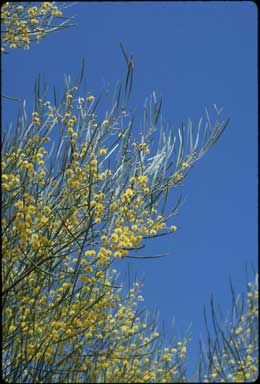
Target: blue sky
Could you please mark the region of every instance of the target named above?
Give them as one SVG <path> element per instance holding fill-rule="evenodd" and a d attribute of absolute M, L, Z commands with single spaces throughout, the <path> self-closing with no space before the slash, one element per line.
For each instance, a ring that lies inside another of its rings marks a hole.
<path fill-rule="evenodd" d="M 171 237 L 153 240 L 147 248 L 147 253 L 169 252 L 169 258 L 131 262 L 131 268 L 140 277 L 145 275 L 144 298 L 148 307 L 157 307 L 168 329 L 174 316 L 177 333 L 181 336 L 192 322 L 192 345 L 194 358 L 198 339 L 203 327 L 203 305 L 209 302 L 210 293 L 214 293 L 217 301 L 227 310 L 231 301 L 228 292 L 228 277 L 231 273 L 236 290 L 244 288 L 246 262 L 257 265 L 257 10 L 254 2 L 81 2 L 68 9 L 66 15 L 75 15 L 77 26 L 51 35 L 29 51 L 17 50 L 2 59 L 3 94 L 32 100 L 34 80 L 40 72 L 49 84 L 61 89 L 65 72 L 75 75 L 79 72 L 82 56 L 86 61 L 86 85 L 89 92 L 97 95 L 104 84 L 112 89 L 116 81 L 124 77 L 125 65 L 119 46 L 121 41 L 128 53 L 134 56 L 135 74 L 131 105 L 142 109 L 145 98 L 155 90 L 163 97 L 162 115 L 176 126 L 190 118 L 196 123 L 206 107 L 211 111 L 214 103 L 223 107 L 225 117 L 231 117 L 230 124 L 220 140 L 195 167 L 185 181 L 184 192 L 185 202 L 174 222 L 180 229 Z M 15 103 L 4 101 L 3 112 L 15 117 Z"/>

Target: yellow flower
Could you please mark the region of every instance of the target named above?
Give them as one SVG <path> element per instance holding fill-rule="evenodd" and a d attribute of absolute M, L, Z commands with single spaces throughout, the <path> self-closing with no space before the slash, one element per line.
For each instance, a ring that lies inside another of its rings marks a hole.
<path fill-rule="evenodd" d="M 5 312 L 7 317 L 9 318 L 12 314 L 12 309 L 10 308 L 6 308 Z"/>
<path fill-rule="evenodd" d="M 112 241 L 113 241 L 117 242 L 118 241 L 118 237 L 117 233 L 112 233 L 111 237 L 110 237 Z"/>
<path fill-rule="evenodd" d="M 106 155 L 107 153 L 107 149 L 103 148 L 101 150 L 100 148 L 99 154 L 102 155 Z"/>
<path fill-rule="evenodd" d="M 85 271 L 88 272 L 92 272 L 93 270 L 91 266 L 89 265 L 88 264 L 85 268 Z"/>
<path fill-rule="evenodd" d="M 114 254 L 114 257 L 119 258 L 123 255 L 122 254 L 120 251 L 116 251 Z"/>
<path fill-rule="evenodd" d="M 243 332 L 243 328 L 241 327 L 240 327 L 235 330 L 235 334 L 237 334 L 237 335 Z"/>
<path fill-rule="evenodd" d="M 181 350 L 181 354 L 185 354 L 186 352 L 186 347 L 184 346 L 182 346 Z"/>
<path fill-rule="evenodd" d="M 163 359 L 164 361 L 169 362 L 171 361 L 172 355 L 169 353 L 167 353 L 163 355 Z"/>
<path fill-rule="evenodd" d="M 138 181 L 143 184 L 146 184 L 148 180 L 148 177 L 144 175 L 142 175 L 138 177 Z"/>
<path fill-rule="evenodd" d="M 8 175 L 4 174 L 2 174 L 2 179 L 3 181 L 7 181 L 8 179 Z"/>
<path fill-rule="evenodd" d="M 95 250 L 89 250 L 85 252 L 85 256 L 95 256 L 96 252 Z"/>
<path fill-rule="evenodd" d="M 133 192 L 134 193 L 132 189 L 131 188 L 127 188 L 125 192 L 125 196 L 133 196 Z"/>

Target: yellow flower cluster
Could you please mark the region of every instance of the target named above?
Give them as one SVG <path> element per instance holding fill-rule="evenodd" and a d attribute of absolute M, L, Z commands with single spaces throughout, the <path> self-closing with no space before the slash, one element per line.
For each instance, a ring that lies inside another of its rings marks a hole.
<path fill-rule="evenodd" d="M 145 153 L 143 154 L 148 154 L 150 153 L 150 149 L 148 148 L 148 144 L 146 143 L 139 143 L 135 142 L 131 145 L 135 148 L 139 150 L 138 151 Z"/>
<path fill-rule="evenodd" d="M 145 237 L 151 237 L 166 227 L 166 218 L 157 214 L 156 203 L 146 206 L 150 191 L 149 178 L 143 169 L 128 177 L 116 194 L 113 188 L 115 177 L 107 162 L 109 143 L 100 141 L 96 147 L 75 130 L 75 123 L 80 121 L 85 112 L 83 104 L 73 116 L 73 106 L 76 99 L 73 88 L 67 92 L 63 110 L 57 110 L 46 102 L 47 112 L 32 112 L 31 134 L 21 146 L 3 155 L 2 166 L 2 187 L 6 207 L 2 222 L 3 228 L 3 290 L 9 304 L 4 309 L 5 316 L 4 330 L 6 338 L 11 337 L 18 346 L 15 358 L 23 364 L 36 364 L 40 361 L 47 366 L 54 364 L 75 365 L 87 373 L 90 369 L 94 380 L 102 381 L 101 375 L 112 381 L 142 381 L 167 382 L 177 375 L 176 363 L 174 367 L 172 363 L 185 357 L 184 347 L 171 349 L 153 357 L 152 346 L 160 336 L 149 325 L 138 317 L 136 310 L 143 298 L 136 288 L 130 289 L 128 297 L 124 299 L 114 287 L 115 279 L 109 268 L 114 259 L 122 258 L 139 249 Z M 65 155 L 60 149 L 61 163 L 64 167 L 62 172 L 56 170 L 55 164 L 50 167 L 49 140 L 48 133 L 58 124 L 62 124 L 68 151 Z M 88 132 L 96 132 L 96 116 L 89 111 Z M 109 123 L 104 119 L 99 129 L 109 130 Z M 14 301 L 10 293 L 14 288 L 17 293 Z M 25 345 L 19 343 L 21 339 L 27 340 Z M 148 146 L 142 145 L 141 150 L 145 150 Z M 68 351 L 73 351 L 73 356 Z"/>
<path fill-rule="evenodd" d="M 2 183 L 2 187 L 4 191 L 10 191 L 10 189 L 15 188 L 15 187 L 18 183 L 19 185 L 20 177 L 21 176 L 10 173 L 8 174 L 5 173 L 1 175 Z"/>
<path fill-rule="evenodd" d="M 33 112 L 32 116 L 33 114 L 33 123 L 39 126 L 40 125 L 40 121 L 39 117 L 38 112 Z"/>
<path fill-rule="evenodd" d="M 1 8 L 1 23 L 3 27 L 2 45 L 1 49 L 3 53 L 9 48 L 13 49 L 16 48 L 24 47 L 24 49 L 29 49 L 30 43 L 35 40 L 41 40 L 45 35 L 49 33 L 49 28 L 45 25 L 48 25 L 51 17 L 62 17 L 62 12 L 55 4 L 48 2 L 43 2 L 37 6 L 30 7 L 29 2 L 19 6 L 19 2 L 4 2 Z"/>
<path fill-rule="evenodd" d="M 154 362 L 149 359 L 152 354 L 151 347 L 158 338 L 160 333 L 149 330 L 149 325 L 138 317 L 136 309 L 137 304 L 136 300 L 140 300 L 139 290 L 132 288 L 129 292 L 129 299 L 123 303 L 122 299 L 111 285 L 111 276 L 101 270 L 95 272 L 91 265 L 90 257 L 96 256 L 94 250 L 88 250 L 80 263 L 84 268 L 86 279 L 80 279 L 83 283 L 78 290 L 78 294 L 71 303 L 70 299 L 73 288 L 72 281 L 65 277 L 76 268 L 69 267 L 69 263 L 65 263 L 58 276 L 59 286 L 43 294 L 49 283 L 44 279 L 44 275 L 38 272 L 33 272 L 24 279 L 23 284 L 24 289 L 19 291 L 11 307 L 5 308 L 4 331 L 14 338 L 19 346 L 16 352 L 16 356 L 21 362 L 30 360 L 33 365 L 41 361 L 45 364 L 61 363 L 65 360 L 68 365 L 76 361 L 81 370 L 87 372 L 91 367 L 94 381 L 101 375 L 106 375 L 106 380 L 129 382 L 134 377 L 134 382 L 140 382 L 144 376 L 149 380 L 156 382 L 168 382 L 177 372 L 177 362 L 184 352 L 177 347 L 172 349 L 172 354 L 168 353 L 169 348 L 164 350 L 164 354 Z M 172 357 L 176 359 L 175 368 L 165 366 L 165 362 L 173 361 Z M 19 343 L 20 338 L 26 338 L 26 344 Z M 73 358 L 68 352 L 68 348 L 73 351 Z M 98 350 L 93 349 L 98 341 L 99 345 Z M 76 257 L 74 263 L 79 262 Z M 33 328 L 31 325 L 33 315 Z M 37 242 L 37 236 L 33 238 Z"/>
<path fill-rule="evenodd" d="M 231 382 L 252 382 L 256 380 L 258 374 L 259 360 L 256 349 L 252 344 L 252 337 L 254 337 L 252 333 L 252 324 L 258 322 L 258 288 L 252 286 L 252 283 L 249 284 L 248 298 L 246 304 L 246 310 L 239 320 L 237 326 L 232 329 L 232 333 L 230 338 L 226 337 L 225 344 L 231 344 L 225 348 L 224 348 L 220 356 L 213 355 L 214 363 L 214 367 L 209 375 L 205 377 L 205 381 L 222 381 L 223 375 Z M 235 350 L 236 354 L 231 352 Z M 259 337 L 256 334 L 255 337 Z M 257 343 L 257 340 L 253 341 Z"/>

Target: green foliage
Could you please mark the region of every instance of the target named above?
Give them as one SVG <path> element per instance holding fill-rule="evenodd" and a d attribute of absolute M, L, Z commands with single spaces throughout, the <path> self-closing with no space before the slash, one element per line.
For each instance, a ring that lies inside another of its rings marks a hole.
<path fill-rule="evenodd" d="M 228 318 L 223 318 L 220 311 L 216 311 L 216 307 L 212 297 L 210 306 L 213 331 L 212 333 L 207 319 L 206 310 L 204 314 L 207 333 L 207 348 L 201 344 L 201 353 L 199 367 L 199 381 L 218 382 L 252 382 L 256 380 L 258 375 L 259 356 L 258 355 L 259 348 L 258 327 L 258 275 L 256 275 L 255 282 L 249 281 L 247 283 L 246 299 L 243 294 L 238 297 L 234 291 L 232 283 L 230 283 L 232 298 L 232 306 L 231 312 Z"/>
<path fill-rule="evenodd" d="M 55 2 L 43 2 L 39 4 L 38 2 L 24 2 L 19 4 L 18 2 L 4 2 L 1 8 L 1 52 L 6 53 L 11 49 L 15 49 L 23 47 L 25 49 L 29 49 L 31 42 L 38 42 L 50 33 L 71 26 L 67 23 L 71 18 L 64 17 L 62 10 L 69 6 L 69 4 L 59 4 L 59 6 L 55 5 Z M 57 25 L 55 20 L 64 20 Z"/>

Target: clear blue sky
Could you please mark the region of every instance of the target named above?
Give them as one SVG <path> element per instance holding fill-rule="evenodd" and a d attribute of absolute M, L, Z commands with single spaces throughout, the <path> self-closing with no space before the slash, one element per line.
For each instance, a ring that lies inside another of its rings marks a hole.
<path fill-rule="evenodd" d="M 67 10 L 66 15 L 75 15 L 78 26 L 49 36 L 38 45 L 34 45 L 30 51 L 12 51 L 10 56 L 4 56 L 2 64 L 3 94 L 32 100 L 34 79 L 41 72 L 48 83 L 61 89 L 64 73 L 78 74 L 83 55 L 87 65 L 87 89 L 96 96 L 105 84 L 110 84 L 112 90 L 116 80 L 124 78 L 125 66 L 119 46 L 121 41 L 128 53 L 134 55 L 135 73 L 133 95 L 131 105 L 141 108 L 145 98 L 155 90 L 163 96 L 163 116 L 177 125 L 190 118 L 196 123 L 206 107 L 210 110 L 213 103 L 224 107 L 224 115 L 231 118 L 229 126 L 219 142 L 195 167 L 186 180 L 184 188 L 185 204 L 175 221 L 180 230 L 171 237 L 153 240 L 147 252 L 169 252 L 169 258 L 131 262 L 131 268 L 140 276 L 145 275 L 144 299 L 148 307 L 157 307 L 168 329 L 173 317 L 179 335 L 184 334 L 186 328 L 192 323 L 193 340 L 192 345 L 194 355 L 198 338 L 202 330 L 203 317 L 202 313 L 203 305 L 209 302 L 210 293 L 213 292 L 218 302 L 228 309 L 230 302 L 228 291 L 228 275 L 232 275 L 237 290 L 243 289 L 246 261 L 257 266 L 257 17 L 257 6 L 252 2 L 120 2 L 109 3 L 99 2 L 88 3 L 78 3 Z M 15 102 L 7 108 L 5 102 L 3 111 L 15 111 Z"/>

